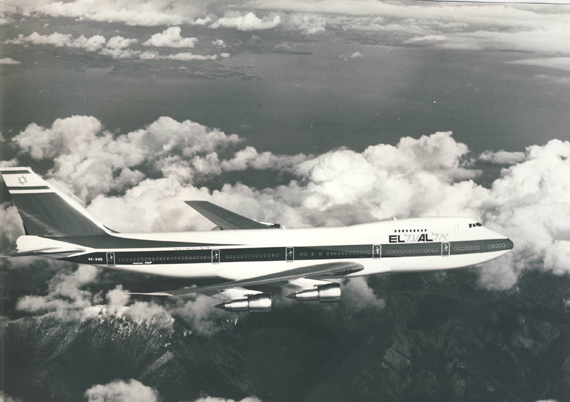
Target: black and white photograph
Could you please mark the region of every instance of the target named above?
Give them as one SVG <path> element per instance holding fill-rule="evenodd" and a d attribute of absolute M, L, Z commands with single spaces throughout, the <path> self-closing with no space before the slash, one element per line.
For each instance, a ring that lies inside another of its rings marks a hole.
<path fill-rule="evenodd" d="M 0 8 L 0 402 L 570 402 L 570 2 L 565 0 L 506 1 L 326 0 L 2 0 Z"/>

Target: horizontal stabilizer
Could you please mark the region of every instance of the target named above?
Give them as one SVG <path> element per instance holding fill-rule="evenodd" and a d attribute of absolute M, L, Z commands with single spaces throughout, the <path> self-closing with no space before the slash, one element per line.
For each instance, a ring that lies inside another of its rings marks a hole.
<path fill-rule="evenodd" d="M 59 255 L 63 256 L 64 255 L 79 253 L 85 251 L 85 249 L 71 249 L 49 248 L 44 248 L 46 249 L 41 249 L 29 251 L 21 252 L 17 252 L 2 256 L 3 257 L 16 257 L 33 256 L 42 257 Z"/>
<path fill-rule="evenodd" d="M 276 224 L 265 224 L 245 217 L 206 201 L 185 201 L 189 206 L 193 208 L 198 212 L 224 230 L 251 229 L 267 229 L 280 228 L 280 225 Z"/>

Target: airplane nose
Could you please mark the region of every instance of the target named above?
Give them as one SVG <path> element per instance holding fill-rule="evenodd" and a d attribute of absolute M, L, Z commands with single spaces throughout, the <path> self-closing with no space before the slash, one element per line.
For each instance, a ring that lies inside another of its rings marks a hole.
<path fill-rule="evenodd" d="M 498 245 L 501 249 L 505 250 L 509 250 L 513 249 L 514 245 L 513 241 L 505 236 L 501 234 L 488 229 L 487 228 L 488 234 L 487 232 L 488 240 L 492 243 Z"/>

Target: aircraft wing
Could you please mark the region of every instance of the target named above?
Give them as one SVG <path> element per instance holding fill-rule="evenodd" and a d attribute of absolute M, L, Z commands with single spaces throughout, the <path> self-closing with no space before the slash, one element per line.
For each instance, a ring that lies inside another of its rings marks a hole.
<path fill-rule="evenodd" d="M 352 262 L 335 262 L 315 265 L 287 270 L 276 273 L 246 279 L 230 281 L 219 284 L 210 285 L 198 287 L 188 287 L 171 291 L 150 293 L 131 293 L 138 294 L 156 296 L 179 296 L 196 293 L 211 295 L 227 289 L 241 287 L 263 285 L 270 285 L 279 286 L 301 278 L 309 278 L 316 279 L 326 277 L 337 277 L 360 271 L 365 268 L 360 263 Z"/>
<path fill-rule="evenodd" d="M 193 208 L 198 212 L 224 230 L 249 229 L 270 229 L 275 227 L 267 225 L 240 215 L 206 201 L 185 201 L 189 206 Z"/>

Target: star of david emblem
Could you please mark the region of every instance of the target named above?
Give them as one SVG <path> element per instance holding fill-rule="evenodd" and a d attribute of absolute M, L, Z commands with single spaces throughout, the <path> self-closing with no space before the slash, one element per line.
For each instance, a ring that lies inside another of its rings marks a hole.
<path fill-rule="evenodd" d="M 22 176 L 18 178 L 19 183 L 22 185 L 25 185 L 23 184 L 27 183 L 27 181 L 24 175 L 22 175 Z"/>

